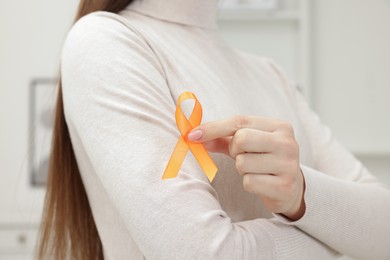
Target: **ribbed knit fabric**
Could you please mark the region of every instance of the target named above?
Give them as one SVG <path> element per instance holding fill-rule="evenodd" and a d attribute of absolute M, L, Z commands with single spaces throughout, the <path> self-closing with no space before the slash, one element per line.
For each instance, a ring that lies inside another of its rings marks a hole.
<path fill-rule="evenodd" d="M 334 139 L 328 128 L 323 126 L 315 113 L 311 111 L 306 102 L 277 65 L 269 59 L 241 52 L 228 46 L 217 31 L 217 0 L 138 0 L 119 14 L 96 12 L 85 16 L 74 25 L 68 35 L 63 49 L 61 69 L 65 115 L 75 153 L 103 245 L 105 259 L 331 259 L 342 253 L 365 259 L 390 259 L 390 224 L 390 193 L 343 147 Z M 235 168 L 235 160 L 220 154 L 210 154 L 220 170 L 211 185 L 192 155 L 188 153 L 177 178 L 163 181 L 161 177 L 179 136 L 174 115 L 178 96 L 184 91 L 194 92 L 203 106 L 203 122 L 223 119 L 236 115 L 254 115 L 272 117 L 292 123 L 300 149 L 300 160 L 306 183 L 305 201 L 307 206 L 306 213 L 300 220 L 292 222 L 265 209 L 258 197 L 244 191 L 241 177 Z"/>

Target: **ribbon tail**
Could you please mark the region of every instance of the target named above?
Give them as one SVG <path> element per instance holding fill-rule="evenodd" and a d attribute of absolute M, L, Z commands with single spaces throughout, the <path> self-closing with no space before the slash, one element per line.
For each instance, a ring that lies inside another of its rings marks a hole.
<path fill-rule="evenodd" d="M 188 151 L 188 146 L 186 142 L 184 140 L 182 136 L 181 136 L 178 141 L 173 152 L 164 172 L 162 179 L 173 178 L 175 178 L 178 174 L 180 168 L 183 162 Z"/>
<path fill-rule="evenodd" d="M 204 171 L 210 182 L 212 182 L 218 170 L 217 166 L 215 164 L 212 159 L 209 155 L 203 144 L 199 143 L 188 143 L 188 145 L 192 152 L 202 169 Z"/>

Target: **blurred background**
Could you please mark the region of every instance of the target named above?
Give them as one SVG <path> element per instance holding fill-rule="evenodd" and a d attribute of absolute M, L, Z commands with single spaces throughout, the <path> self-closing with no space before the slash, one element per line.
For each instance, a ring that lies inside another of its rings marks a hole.
<path fill-rule="evenodd" d="M 313 108 L 333 131 L 334 135 L 362 161 L 371 172 L 384 182 L 390 185 L 390 0 L 226 0 L 220 2 L 219 19 L 220 32 L 234 47 L 274 59 L 303 92 Z M 0 171 L 0 259 L 32 259 L 43 201 L 51 132 L 52 109 L 56 92 L 56 80 L 62 44 L 71 25 L 78 4 L 78 0 L 44 0 L 26 1 L 0 0 L 0 7 Z"/>

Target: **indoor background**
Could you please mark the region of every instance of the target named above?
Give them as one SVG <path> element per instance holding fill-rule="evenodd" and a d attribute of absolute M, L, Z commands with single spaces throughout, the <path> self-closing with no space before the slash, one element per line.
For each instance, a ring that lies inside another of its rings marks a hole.
<path fill-rule="evenodd" d="M 335 136 L 361 160 L 374 175 L 390 185 L 390 0 L 224 0 L 218 15 L 221 34 L 236 48 L 272 58 L 281 66 L 289 77 L 303 92 L 313 108 L 320 116 L 323 122 L 331 128 Z M 45 174 L 51 130 L 51 109 L 55 100 L 55 86 L 62 44 L 71 25 L 78 0 L 40 0 L 30 1 L 0 0 L 0 197 L 0 259 L 31 259 L 43 203 Z"/>

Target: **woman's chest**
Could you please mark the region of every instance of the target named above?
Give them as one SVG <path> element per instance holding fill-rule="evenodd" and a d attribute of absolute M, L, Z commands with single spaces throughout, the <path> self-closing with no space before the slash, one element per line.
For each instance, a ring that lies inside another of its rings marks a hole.
<path fill-rule="evenodd" d="M 164 44 L 152 43 L 154 49 L 163 69 L 167 84 L 176 103 L 181 93 L 188 91 L 193 92 L 197 97 L 203 108 L 203 122 L 225 119 L 237 115 L 247 115 L 276 118 L 291 123 L 294 127 L 298 141 L 306 149 L 301 149 L 302 156 L 309 160 L 311 152 L 304 137 L 305 136 L 298 117 L 292 108 L 291 100 L 280 85 L 280 81 L 274 80 L 276 76 L 262 64 L 247 60 L 234 51 L 219 43 L 199 37 L 192 39 L 183 34 L 182 38 L 187 42 L 181 42 L 177 40 L 167 39 Z M 217 176 L 212 184 L 217 192 L 221 206 L 231 217 L 233 221 L 239 221 L 261 217 L 270 217 L 270 212 L 263 207 L 258 197 L 244 191 L 242 184 L 242 178 L 235 168 L 234 160 L 221 154 L 211 154 L 219 169 Z M 189 106 L 181 106 L 186 115 L 190 115 L 193 107 Z"/>

